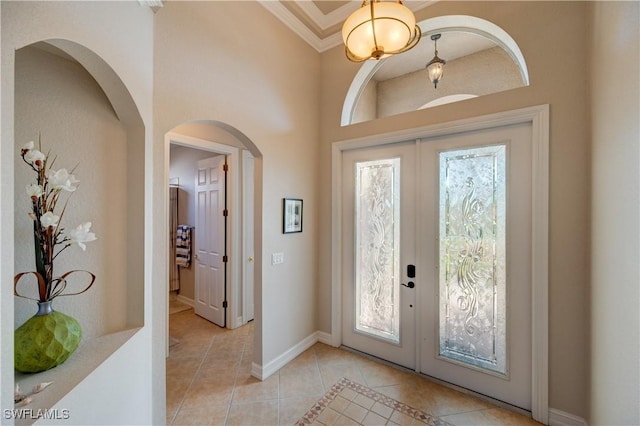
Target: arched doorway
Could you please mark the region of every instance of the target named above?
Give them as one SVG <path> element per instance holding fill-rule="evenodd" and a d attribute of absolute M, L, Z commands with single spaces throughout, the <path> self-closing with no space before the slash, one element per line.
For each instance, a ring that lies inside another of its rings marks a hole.
<path fill-rule="evenodd" d="M 236 129 L 223 123 L 210 120 L 198 120 L 178 125 L 165 135 L 165 182 L 172 178 L 171 165 L 172 155 L 177 149 L 191 151 L 191 159 L 221 155 L 226 156 L 228 167 L 228 184 L 226 194 L 227 202 L 228 220 L 225 226 L 227 255 L 225 284 L 222 292 L 225 296 L 225 317 L 224 326 L 228 328 L 236 328 L 254 319 L 253 296 L 253 288 L 261 282 L 261 272 L 258 266 L 261 258 L 260 247 L 257 243 L 260 237 L 255 232 L 260 228 L 256 221 L 261 221 L 260 206 L 254 199 L 261 186 L 261 153 L 247 137 Z M 193 290 L 187 290 L 191 297 L 182 297 L 183 302 L 195 304 L 194 297 L 197 291 L 198 274 L 193 274 Z M 170 229 L 169 214 L 165 214 L 166 229 Z M 174 260 L 170 256 L 168 263 L 170 269 Z M 195 205 L 192 193 L 190 203 Z M 167 187 L 167 200 L 169 200 L 169 187 Z M 195 177 L 195 163 L 193 174 Z"/>

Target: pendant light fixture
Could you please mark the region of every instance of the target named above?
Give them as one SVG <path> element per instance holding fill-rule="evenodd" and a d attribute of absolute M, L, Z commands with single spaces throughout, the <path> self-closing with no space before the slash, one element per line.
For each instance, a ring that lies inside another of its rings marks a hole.
<path fill-rule="evenodd" d="M 364 0 L 360 8 L 348 17 L 343 25 L 342 34 L 347 58 L 354 62 L 360 62 L 370 59 L 379 59 L 411 49 L 419 42 L 421 35 L 421 29 L 416 25 L 414 13 L 403 4 L 402 0 L 387 1 L 375 0 Z"/>
<path fill-rule="evenodd" d="M 430 36 L 432 41 L 433 39 L 435 46 L 435 55 L 433 59 L 426 65 L 426 67 L 430 81 L 433 83 L 436 90 L 438 82 L 442 79 L 444 70 L 444 66 L 446 63 L 446 61 L 438 57 L 437 44 L 437 40 L 441 38 L 441 34 L 434 34 Z"/>

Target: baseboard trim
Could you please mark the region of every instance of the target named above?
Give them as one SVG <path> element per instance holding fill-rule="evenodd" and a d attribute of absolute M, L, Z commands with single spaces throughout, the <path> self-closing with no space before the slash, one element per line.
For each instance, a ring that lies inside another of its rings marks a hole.
<path fill-rule="evenodd" d="M 332 346 L 333 346 L 333 338 L 331 334 L 329 333 L 319 331 L 315 333 L 318 335 L 318 342 Z"/>
<path fill-rule="evenodd" d="M 193 308 L 194 306 L 194 300 L 178 294 L 177 296 L 177 300 Z"/>
<path fill-rule="evenodd" d="M 587 426 L 587 422 L 582 418 L 574 415 L 554 408 L 549 408 L 549 426 Z"/>
<path fill-rule="evenodd" d="M 260 380 L 264 380 L 262 370 L 262 366 L 253 362 L 252 361 L 251 370 L 251 376 L 252 376 Z"/>
<path fill-rule="evenodd" d="M 231 321 L 231 326 L 228 328 L 233 329 L 240 327 L 244 325 L 243 316 L 240 315 Z"/>
<path fill-rule="evenodd" d="M 316 343 L 320 340 L 320 332 L 316 331 L 274 359 L 265 365 L 261 365 L 254 363 L 252 363 L 251 375 L 260 380 L 265 380 Z"/>

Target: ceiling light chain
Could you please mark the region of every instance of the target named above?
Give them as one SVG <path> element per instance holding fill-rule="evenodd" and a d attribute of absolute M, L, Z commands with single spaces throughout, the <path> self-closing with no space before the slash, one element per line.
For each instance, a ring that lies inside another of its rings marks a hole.
<path fill-rule="evenodd" d="M 375 13 L 374 2 L 370 0 L 370 11 L 372 31 L 374 50 L 372 54 L 374 58 L 378 59 L 382 56 L 383 52 L 381 49 L 384 47 L 379 46 L 377 39 L 375 24 L 376 24 L 376 17 Z M 362 7 L 366 7 L 367 0 L 363 0 Z"/>

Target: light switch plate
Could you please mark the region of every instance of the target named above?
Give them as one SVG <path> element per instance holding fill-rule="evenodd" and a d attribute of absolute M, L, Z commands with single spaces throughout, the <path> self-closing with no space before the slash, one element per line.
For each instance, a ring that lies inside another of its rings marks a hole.
<path fill-rule="evenodd" d="M 284 253 L 280 252 L 278 253 L 272 253 L 272 265 L 284 264 Z"/>

